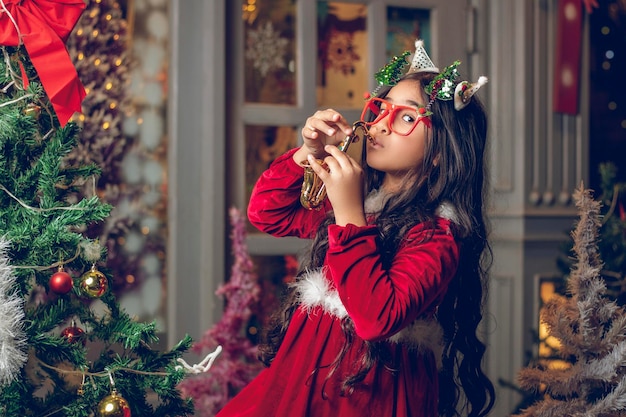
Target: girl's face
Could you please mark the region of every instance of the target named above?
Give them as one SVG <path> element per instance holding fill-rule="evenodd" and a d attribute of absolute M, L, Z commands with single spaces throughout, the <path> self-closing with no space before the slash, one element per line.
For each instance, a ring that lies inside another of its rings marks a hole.
<path fill-rule="evenodd" d="M 386 173 L 383 183 L 383 188 L 388 191 L 395 191 L 400 187 L 407 174 L 415 170 L 419 171 L 423 163 L 425 148 L 429 135 L 428 120 L 421 120 L 408 135 L 404 136 L 390 129 L 389 116 L 401 117 L 400 112 L 394 112 L 390 109 L 385 116 L 369 127 L 369 133 L 372 139 L 367 142 L 366 159 L 369 166 L 375 169 Z M 418 108 L 426 105 L 419 82 L 415 80 L 403 80 L 394 86 L 388 93 L 385 100 L 395 105 L 414 107 L 417 113 Z M 391 123 L 392 127 L 395 121 Z"/>

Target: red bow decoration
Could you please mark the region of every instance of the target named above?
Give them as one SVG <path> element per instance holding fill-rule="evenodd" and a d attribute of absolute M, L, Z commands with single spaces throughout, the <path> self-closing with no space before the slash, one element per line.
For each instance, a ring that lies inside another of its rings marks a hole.
<path fill-rule="evenodd" d="M 5 7 L 0 10 L 0 45 L 17 46 L 22 42 L 34 66 L 62 127 L 66 124 L 75 112 L 81 112 L 81 104 L 86 94 L 83 86 L 78 77 L 77 72 L 70 58 L 65 45 L 67 39 L 85 8 L 84 0 L 1 0 Z M 29 82 L 25 78 L 25 85 Z"/>

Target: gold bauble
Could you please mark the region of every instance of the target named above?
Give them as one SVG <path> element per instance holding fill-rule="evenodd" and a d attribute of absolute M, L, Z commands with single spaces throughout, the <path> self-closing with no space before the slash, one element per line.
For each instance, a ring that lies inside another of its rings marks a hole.
<path fill-rule="evenodd" d="M 41 113 L 41 108 L 40 106 L 33 103 L 30 103 L 24 108 L 23 113 L 26 115 L 31 117 L 38 120 Z"/>
<path fill-rule="evenodd" d="M 96 269 L 95 264 L 91 269 L 82 275 L 80 279 L 80 286 L 79 284 L 80 293 L 85 296 L 91 298 L 99 298 L 107 291 L 108 287 L 108 281 L 106 277 L 103 273 Z"/>
<path fill-rule="evenodd" d="M 130 409 L 129 404 L 126 399 L 121 396 L 114 390 L 111 394 L 103 398 L 98 405 L 98 417 L 131 417 L 131 413 Z"/>

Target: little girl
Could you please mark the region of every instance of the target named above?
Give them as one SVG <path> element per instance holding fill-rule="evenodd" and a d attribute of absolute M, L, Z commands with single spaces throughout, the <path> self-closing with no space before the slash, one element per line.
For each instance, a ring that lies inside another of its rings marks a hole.
<path fill-rule="evenodd" d="M 245 416 L 264 417 L 392 417 L 485 416 L 494 404 L 494 388 L 480 367 L 486 347 L 476 335 L 481 316 L 489 247 L 484 213 L 486 122 L 485 110 L 473 94 L 487 80 L 482 76 L 479 83 L 456 82 L 458 61 L 439 73 L 419 42 L 410 69 L 401 78 L 385 80 L 386 87 L 365 103 L 361 119 L 368 132 L 363 147 L 363 165 L 335 146 L 354 131 L 345 118 L 332 109 L 317 111 L 302 128 L 303 146 L 277 158 L 256 184 L 248 209 L 249 220 L 259 229 L 276 236 L 296 236 L 313 239 L 309 255 L 302 262 L 299 274 L 261 350 L 261 358 L 268 367 L 218 413 L 217 417 Z M 307 161 L 324 184 L 328 196 L 319 209 L 305 209 L 299 201 L 303 175 L 303 161 Z"/>

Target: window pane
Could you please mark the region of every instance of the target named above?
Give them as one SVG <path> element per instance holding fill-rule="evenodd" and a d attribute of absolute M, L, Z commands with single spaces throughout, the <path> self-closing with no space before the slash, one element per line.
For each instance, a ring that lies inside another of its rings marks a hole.
<path fill-rule="evenodd" d="M 253 262 L 255 266 L 261 293 L 259 304 L 252 318 L 247 330 L 249 336 L 255 343 L 262 328 L 266 327 L 269 319 L 272 314 L 279 306 L 281 295 L 284 290 L 287 283 L 294 281 L 298 267 L 298 261 L 296 255 L 292 254 L 275 256 L 251 256 Z"/>
<path fill-rule="evenodd" d="M 264 0 L 262 6 L 258 0 L 242 0 L 242 17 L 244 21 L 245 63 L 244 67 L 245 85 L 245 101 L 249 103 L 282 104 L 295 104 L 297 97 L 296 85 L 295 48 L 296 29 L 295 24 L 295 2 L 282 0 Z"/>
<path fill-rule="evenodd" d="M 430 50 L 430 40 L 431 36 L 430 19 L 430 9 L 421 9 L 398 7 L 388 7 L 387 12 L 387 25 L 388 29 L 387 38 L 387 59 L 400 55 L 403 51 L 413 51 L 415 47 L 415 41 L 417 38 L 424 40 L 424 45 L 427 50 Z"/>
<path fill-rule="evenodd" d="M 291 126 L 270 126 L 248 125 L 245 127 L 246 155 L 246 201 L 248 201 L 253 187 L 259 177 L 269 166 L 276 158 L 297 145 L 297 132 L 295 127 Z M 249 231 L 259 233 L 256 228 L 251 227 Z"/>
<path fill-rule="evenodd" d="M 318 52 L 317 75 L 317 105 L 323 107 L 360 108 L 368 85 L 368 76 L 367 69 L 368 57 L 366 25 L 367 7 L 361 4 L 319 1 L 318 6 Z"/>

